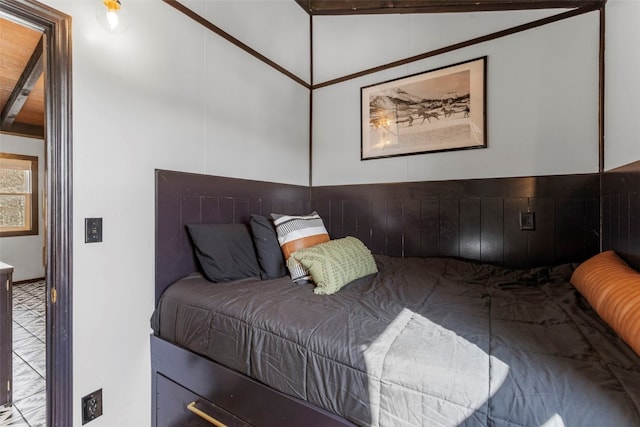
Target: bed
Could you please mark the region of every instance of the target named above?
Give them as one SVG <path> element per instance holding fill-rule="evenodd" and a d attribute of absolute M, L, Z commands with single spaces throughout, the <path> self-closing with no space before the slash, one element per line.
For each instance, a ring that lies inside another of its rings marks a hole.
<path fill-rule="evenodd" d="M 382 254 L 371 255 L 377 271 L 352 280 L 330 295 L 317 295 L 315 283 L 294 284 L 293 274 L 271 279 L 255 275 L 214 284 L 204 276 L 186 232 L 163 240 L 174 266 L 164 260 L 163 284 L 152 319 L 153 417 L 154 426 L 205 425 L 432 426 L 556 426 L 591 425 L 640 426 L 640 358 L 629 343 L 635 339 L 622 338 L 571 282 L 575 276 L 577 263 L 564 263 L 549 267 L 512 269 L 451 257 L 395 257 Z M 216 222 L 224 224 L 224 209 L 216 197 L 215 222 L 202 216 L 210 199 L 189 185 L 198 202 L 199 217 L 186 214 L 192 195 L 182 190 L 169 193 L 178 206 L 158 199 L 164 213 L 157 220 L 180 224 Z M 247 210 L 240 215 L 248 218 L 251 212 L 285 211 L 308 212 L 311 206 L 300 189 L 277 185 L 277 192 L 286 192 L 286 197 L 261 198 L 233 190 Z M 248 192 L 271 192 L 254 182 Z"/>

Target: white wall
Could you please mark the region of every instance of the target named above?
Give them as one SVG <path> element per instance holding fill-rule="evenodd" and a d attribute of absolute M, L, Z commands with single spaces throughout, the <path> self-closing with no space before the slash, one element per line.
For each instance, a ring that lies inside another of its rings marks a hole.
<path fill-rule="evenodd" d="M 0 134 L 0 152 L 26 155 L 38 157 L 38 221 L 38 235 L 28 236 L 0 237 L 0 261 L 14 266 L 13 280 L 18 281 L 45 277 L 43 261 L 44 229 L 42 211 L 42 192 L 44 184 L 44 144 L 42 140 L 15 136 L 6 134 Z"/>
<path fill-rule="evenodd" d="M 95 22 L 94 9 L 101 1 L 71 0 L 46 0 L 49 5 L 73 17 L 73 206 L 74 218 L 73 325 L 74 425 L 80 426 L 80 397 L 102 387 L 105 414 L 91 423 L 91 427 L 150 426 L 151 382 L 149 343 L 149 321 L 154 305 L 154 168 L 159 168 L 297 184 L 308 184 L 308 120 L 309 91 L 209 31 L 161 1 L 128 0 L 122 4 L 129 11 L 129 26 L 125 34 L 109 35 Z M 104 242 L 85 245 L 83 238 L 84 217 L 103 217 Z M 309 35 L 299 34 L 308 49 L 288 59 L 287 67 L 303 74 L 309 58 Z M 294 1 L 270 2 L 285 15 L 308 23 L 308 17 Z M 281 22 L 274 34 L 283 49 L 288 47 L 280 32 L 289 33 L 289 25 Z M 249 41 L 254 37 L 249 28 L 233 27 L 234 36 Z M 197 6 L 219 8 L 219 2 L 202 2 Z M 300 49 L 297 40 L 289 48 Z"/>
<path fill-rule="evenodd" d="M 313 185 L 325 185 L 542 175 L 598 172 L 598 64 L 599 14 L 590 13 L 392 69 L 316 90 L 313 99 Z M 487 55 L 487 149 L 434 153 L 364 161 L 360 161 L 360 87 L 370 85 Z M 351 58 L 341 71 L 350 73 L 459 42 L 458 30 L 463 29 L 466 36 L 473 37 L 520 24 L 528 12 L 517 12 L 514 25 L 507 25 L 506 13 L 447 16 L 443 25 L 440 15 L 401 15 L 362 17 L 314 17 L 314 52 L 320 52 L 314 59 L 314 75 L 322 80 L 339 77 L 326 70 L 327 65 Z M 538 19 L 542 12 L 531 13 L 531 20 Z M 477 22 L 482 31 L 468 29 Z M 381 58 L 376 64 L 376 54 Z"/>
<path fill-rule="evenodd" d="M 605 85 L 605 170 L 609 170 L 632 162 L 640 160 L 640 122 L 637 117 L 640 94 L 640 59 L 636 47 L 640 45 L 640 3 L 636 0 L 608 0 L 606 7 Z"/>
<path fill-rule="evenodd" d="M 317 16 L 313 18 L 314 32 L 314 83 L 316 84 L 374 67 L 482 36 L 553 15 L 559 12 L 551 10 L 537 10 L 535 11 L 522 11 L 417 15 L 400 14 L 360 16 Z"/>

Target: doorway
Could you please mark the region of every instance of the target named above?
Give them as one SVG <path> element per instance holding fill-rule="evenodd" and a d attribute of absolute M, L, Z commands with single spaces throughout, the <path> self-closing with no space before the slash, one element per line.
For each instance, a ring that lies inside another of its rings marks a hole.
<path fill-rule="evenodd" d="M 33 0 L 0 0 L 0 17 L 37 29 L 43 33 L 45 65 L 45 195 L 45 258 L 47 262 L 45 270 L 46 282 L 46 363 L 47 427 L 67 427 L 72 425 L 73 394 L 72 389 L 72 312 L 71 308 L 72 296 L 72 146 L 71 97 L 71 17 Z"/>

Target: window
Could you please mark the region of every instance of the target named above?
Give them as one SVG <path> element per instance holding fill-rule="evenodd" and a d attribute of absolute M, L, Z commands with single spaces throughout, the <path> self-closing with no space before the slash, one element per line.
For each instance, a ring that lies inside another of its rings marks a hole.
<path fill-rule="evenodd" d="M 0 153 L 0 237 L 28 235 L 38 235 L 38 157 L 4 153 Z"/>

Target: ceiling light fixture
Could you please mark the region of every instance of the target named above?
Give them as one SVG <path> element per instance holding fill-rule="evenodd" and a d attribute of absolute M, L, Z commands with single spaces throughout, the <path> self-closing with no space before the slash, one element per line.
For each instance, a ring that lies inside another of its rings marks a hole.
<path fill-rule="evenodd" d="M 123 17 L 122 10 L 122 6 L 120 0 L 102 0 L 96 12 L 96 17 L 101 26 L 110 33 L 119 33 L 123 32 L 126 26 L 126 21 Z"/>

